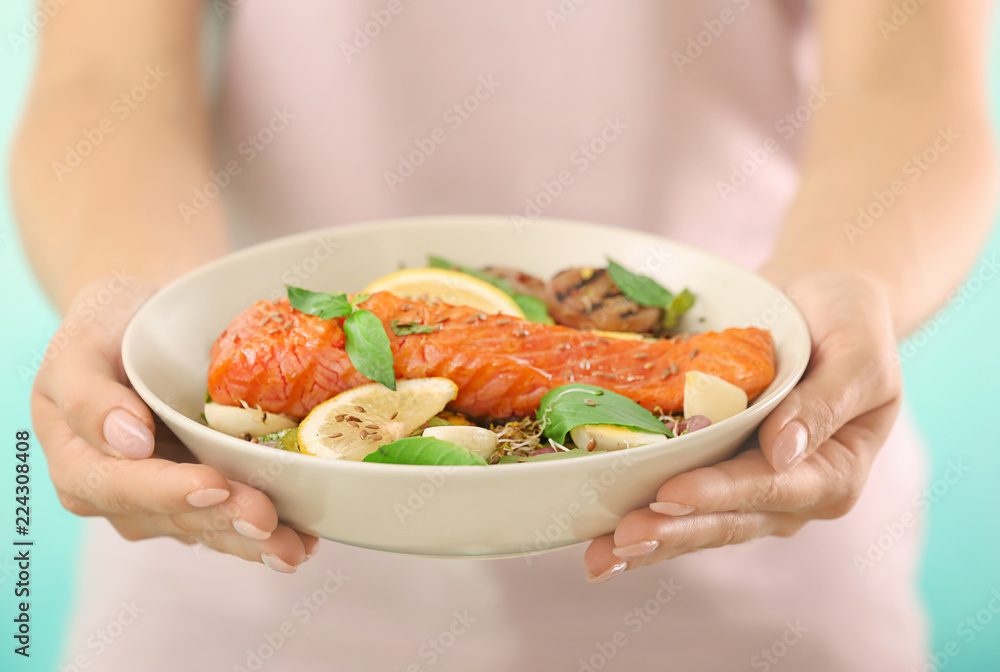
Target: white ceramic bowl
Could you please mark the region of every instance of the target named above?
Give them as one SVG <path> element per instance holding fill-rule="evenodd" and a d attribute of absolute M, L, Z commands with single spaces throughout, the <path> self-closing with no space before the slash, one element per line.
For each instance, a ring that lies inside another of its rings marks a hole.
<path fill-rule="evenodd" d="M 796 383 L 809 361 L 810 341 L 804 319 L 783 293 L 754 274 L 727 261 L 656 236 L 592 224 L 542 220 L 518 227 L 505 217 L 420 217 L 365 223 L 286 237 L 234 253 L 184 276 L 152 296 L 135 315 L 124 336 L 122 352 L 125 370 L 136 391 L 202 462 L 269 494 L 282 520 L 297 529 L 348 544 L 397 553 L 433 556 L 495 557 L 536 553 L 572 544 L 611 532 L 623 515 L 652 501 L 660 484 L 676 474 L 729 458 Z M 568 266 L 605 265 L 608 255 L 632 270 L 646 271 L 670 289 L 691 288 L 698 301 L 683 323 L 691 331 L 755 325 L 770 329 L 777 346 L 777 378 L 744 412 L 696 433 L 629 450 L 568 460 L 478 467 L 430 467 L 333 461 L 261 447 L 214 431 L 200 422 L 211 345 L 233 318 L 258 299 L 283 297 L 285 283 L 326 291 L 357 291 L 374 279 L 405 266 L 422 267 L 430 253 L 473 266 L 506 265 L 547 277 Z"/>

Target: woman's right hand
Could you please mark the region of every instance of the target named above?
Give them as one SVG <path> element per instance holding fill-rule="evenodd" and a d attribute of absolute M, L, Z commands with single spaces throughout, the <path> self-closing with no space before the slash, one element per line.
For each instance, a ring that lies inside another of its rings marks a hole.
<path fill-rule="evenodd" d="M 121 361 L 121 337 L 132 315 L 155 288 L 133 279 L 111 278 L 88 285 L 76 296 L 49 347 L 35 381 L 31 398 L 32 422 L 48 461 L 49 471 L 62 505 L 77 516 L 105 516 L 123 537 L 132 541 L 168 535 L 188 544 L 198 542 L 212 549 L 264 564 L 277 571 L 290 573 L 316 551 L 319 539 L 279 523 L 274 505 L 265 494 L 243 483 L 230 480 L 209 466 L 198 464 L 176 437 L 156 419 L 129 385 Z"/>

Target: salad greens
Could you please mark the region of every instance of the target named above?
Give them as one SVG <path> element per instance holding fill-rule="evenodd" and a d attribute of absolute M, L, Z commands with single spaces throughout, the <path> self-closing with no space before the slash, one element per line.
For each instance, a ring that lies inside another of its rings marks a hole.
<path fill-rule="evenodd" d="M 301 312 L 328 319 L 346 316 L 343 326 L 345 334 L 345 348 L 352 365 L 361 373 L 371 380 L 381 383 L 391 390 L 396 389 L 393 359 L 389 339 L 379 318 L 369 311 L 356 307 L 370 296 L 359 293 L 351 302 L 344 293 L 334 294 L 312 291 L 286 285 L 288 297 L 292 307 Z"/>
<path fill-rule="evenodd" d="M 616 425 L 640 432 L 659 433 L 673 439 L 673 434 L 668 427 L 649 411 L 630 399 L 612 391 L 588 384 L 570 384 L 555 388 L 547 393 L 541 400 L 538 412 L 545 436 L 559 443 L 564 443 L 567 432 L 581 425 Z"/>
<path fill-rule="evenodd" d="M 684 289 L 679 295 L 675 295 L 651 278 L 631 272 L 609 258 L 608 271 L 611 278 L 622 291 L 626 298 L 640 305 L 659 308 L 663 309 L 662 325 L 664 329 L 673 329 L 677 324 L 681 316 L 694 305 L 695 297 L 688 289 Z"/>
<path fill-rule="evenodd" d="M 399 464 L 440 466 L 453 465 L 471 465 L 486 466 L 487 462 L 483 458 L 460 445 L 432 437 L 417 436 L 405 438 L 383 445 L 365 457 L 363 461 L 368 462 Z"/>

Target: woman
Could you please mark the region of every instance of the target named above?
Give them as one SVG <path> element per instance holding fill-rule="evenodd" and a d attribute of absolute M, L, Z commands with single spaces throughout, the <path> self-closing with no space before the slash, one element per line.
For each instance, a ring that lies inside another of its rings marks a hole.
<path fill-rule="evenodd" d="M 983 87 L 988 3 L 982 0 L 897 5 L 888 0 L 651 2 L 458 5 L 441 2 L 297 3 L 292 10 L 267 3 L 210 4 L 227 37 L 217 102 L 207 95 L 198 48 L 205 8 L 198 2 L 104 0 L 64 7 L 44 32 L 35 86 L 14 159 L 19 214 L 31 261 L 74 335 L 37 376 L 32 416 L 62 502 L 73 513 L 101 517 L 85 553 L 80 604 L 65 660 L 78 668 L 309 669 L 771 669 L 911 670 L 923 663 L 924 631 L 912 583 L 920 532 L 912 502 L 923 474 L 919 450 L 907 424 L 894 425 L 902 399 L 894 342 L 934 311 L 967 271 L 990 227 L 996 179 Z M 202 465 L 171 462 L 182 453 L 124 381 L 119 354 L 121 332 L 131 313 L 156 286 L 239 245 L 295 230 L 389 216 L 456 212 L 508 213 L 515 231 L 542 214 L 650 229 L 753 266 L 792 295 L 808 320 L 814 343 L 810 370 L 759 430 L 760 446 L 719 465 L 675 477 L 660 487 L 655 504 L 627 515 L 614 534 L 593 541 L 582 556 L 586 581 L 577 549 L 524 559 L 486 562 L 401 558 L 322 542 L 280 524 L 267 497 Z M 905 516 L 914 521 L 879 558 L 867 553 L 868 545 Z M 87 302 L 115 282 L 112 304 L 84 320 Z M 120 634 L 107 643 L 93 634 L 115 619 Z M 266 564 L 272 574 L 222 554 Z"/>

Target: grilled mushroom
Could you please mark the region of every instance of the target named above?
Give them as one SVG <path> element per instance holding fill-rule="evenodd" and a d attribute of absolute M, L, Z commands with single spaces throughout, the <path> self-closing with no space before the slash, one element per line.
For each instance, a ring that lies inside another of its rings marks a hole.
<path fill-rule="evenodd" d="M 639 305 L 625 297 L 618 286 L 611 278 L 605 269 L 571 268 L 558 273 L 550 283 L 549 311 L 556 323 L 580 329 L 595 329 L 608 331 L 651 332 L 656 330 L 662 316 L 662 309 Z"/>

